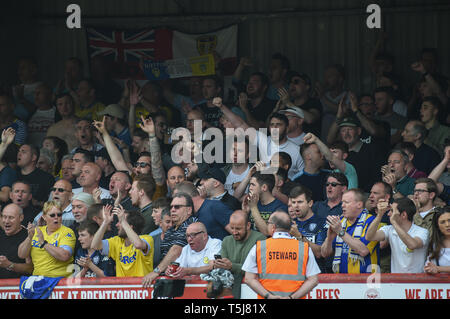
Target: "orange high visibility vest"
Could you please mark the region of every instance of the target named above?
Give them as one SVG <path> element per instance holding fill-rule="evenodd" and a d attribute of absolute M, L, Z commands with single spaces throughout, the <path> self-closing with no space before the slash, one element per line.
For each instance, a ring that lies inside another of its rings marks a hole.
<path fill-rule="evenodd" d="M 294 239 L 277 238 L 277 239 L 270 238 L 266 240 L 257 242 L 256 252 L 259 280 L 263 287 L 275 295 L 284 296 L 288 296 L 299 289 L 302 285 L 306 278 L 306 267 L 308 259 L 308 253 L 309 251 L 308 244 Z M 259 300 L 264 297 L 258 295 Z"/>

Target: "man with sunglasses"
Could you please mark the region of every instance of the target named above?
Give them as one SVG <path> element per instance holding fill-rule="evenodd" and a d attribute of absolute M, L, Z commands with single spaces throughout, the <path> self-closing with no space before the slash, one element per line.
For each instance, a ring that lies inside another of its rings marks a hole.
<path fill-rule="evenodd" d="M 176 271 L 172 272 L 170 267 L 168 274 L 176 278 L 181 278 L 190 275 L 199 275 L 203 273 L 207 273 L 213 269 L 215 255 L 220 253 L 222 241 L 218 239 L 212 238 L 208 235 L 207 230 L 204 224 L 200 222 L 196 222 L 189 225 L 186 231 L 186 237 L 188 245 L 184 246 L 180 255 L 175 261 L 180 264 Z"/>
<path fill-rule="evenodd" d="M 332 215 L 340 216 L 342 213 L 342 197 L 344 193 L 348 188 L 348 183 L 347 179 L 343 173 L 333 172 L 328 174 L 325 186 L 326 188 L 326 199 L 322 201 L 316 201 L 313 206 L 312 209 L 318 216 L 326 218 L 327 216 Z"/>
<path fill-rule="evenodd" d="M 162 274 L 166 270 L 170 263 L 175 261 L 180 255 L 184 246 L 188 244 L 186 236 L 186 231 L 189 225 L 198 221 L 198 218 L 193 216 L 194 212 L 194 204 L 190 195 L 180 192 L 174 195 L 170 206 L 170 210 L 173 226 L 166 232 L 163 240 L 161 243 L 161 254 L 162 260 L 153 270 L 144 277 L 142 283 L 144 288 L 148 288 L 156 278 Z"/>
<path fill-rule="evenodd" d="M 75 218 L 72 212 L 72 206 L 71 202 L 72 198 L 72 187 L 71 183 L 65 180 L 57 180 L 51 189 L 50 198 L 53 200 L 57 201 L 61 204 L 62 214 L 63 212 L 62 219 L 62 225 L 71 228 L 75 222 Z M 41 212 L 35 217 L 34 222 L 38 225 L 43 213 Z"/>

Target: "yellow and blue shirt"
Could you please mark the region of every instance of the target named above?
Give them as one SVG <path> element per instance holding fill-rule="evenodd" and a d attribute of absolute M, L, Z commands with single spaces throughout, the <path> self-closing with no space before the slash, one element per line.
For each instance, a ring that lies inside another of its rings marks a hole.
<path fill-rule="evenodd" d="M 125 246 L 125 239 L 118 236 L 103 240 L 103 247 L 102 254 L 114 259 L 116 263 L 116 277 L 142 277 L 153 271 L 153 254 L 154 246 L 152 237 L 148 235 L 140 235 L 139 237 L 144 241 L 145 241 L 148 247 L 146 255 L 140 249 L 136 249 L 132 244 Z"/>
<path fill-rule="evenodd" d="M 343 242 L 341 260 L 339 267 L 339 273 L 355 274 L 370 273 L 376 271 L 376 266 L 368 267 L 371 265 L 379 265 L 379 251 L 380 247 L 379 242 L 375 241 L 369 241 L 365 238 L 368 228 L 375 218 L 376 217 L 372 215 L 368 214 L 364 222 L 363 229 L 361 236 L 359 239 L 369 250 L 369 254 L 364 257 L 364 263 L 361 263 L 358 259 L 354 264 L 349 257 L 349 252 L 350 248 L 347 243 Z M 359 215 L 355 222 L 352 225 L 348 220 L 345 226 L 346 232 L 352 236 L 356 228 L 357 223 L 360 216 Z M 336 239 L 333 242 L 333 249 L 335 249 Z M 340 219 L 341 222 L 344 217 L 342 215 Z"/>
<path fill-rule="evenodd" d="M 51 245 L 65 249 L 70 252 L 72 256 L 69 260 L 64 262 L 56 259 L 45 250 L 45 248 L 39 248 L 40 245 L 36 230 L 32 239 L 31 256 L 33 265 L 34 265 L 33 275 L 51 277 L 69 277 L 72 273 L 73 254 L 76 242 L 76 238 L 73 230 L 62 225 L 58 230 L 49 235 L 47 233 L 47 226 L 41 226 L 39 227 L 43 234 L 46 241 Z"/>

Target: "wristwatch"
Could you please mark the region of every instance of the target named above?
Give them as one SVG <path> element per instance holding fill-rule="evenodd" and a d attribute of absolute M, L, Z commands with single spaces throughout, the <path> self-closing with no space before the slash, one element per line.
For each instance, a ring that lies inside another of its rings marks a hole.
<path fill-rule="evenodd" d="M 154 272 L 158 274 L 159 276 L 161 273 L 161 269 L 160 271 L 159 267 L 155 267 L 153 271 Z"/>
<path fill-rule="evenodd" d="M 44 241 L 40 246 L 39 248 L 41 249 L 45 247 L 44 246 L 48 243 L 45 239 Z"/>
<path fill-rule="evenodd" d="M 338 234 L 338 236 L 342 238 L 345 234 L 346 233 L 345 229 L 341 229 Z"/>

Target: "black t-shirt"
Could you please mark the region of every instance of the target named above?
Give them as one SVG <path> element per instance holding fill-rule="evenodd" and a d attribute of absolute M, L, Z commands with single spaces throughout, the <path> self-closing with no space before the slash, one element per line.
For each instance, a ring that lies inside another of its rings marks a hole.
<path fill-rule="evenodd" d="M 22 175 L 20 168 L 17 171 L 18 180 L 24 180 L 28 182 L 31 186 L 31 191 L 33 198 L 39 201 L 47 201 L 52 187 L 55 181 L 54 177 L 50 173 L 45 172 L 38 168 L 35 168 L 30 174 L 26 175 Z"/>
<path fill-rule="evenodd" d="M 312 191 L 313 197 L 313 202 L 321 201 L 326 199 L 326 190 L 325 186 L 327 178 L 329 172 L 324 170 L 320 170 L 318 174 L 312 175 L 305 172 L 300 176 L 293 181 L 293 182 L 304 186 L 308 188 Z"/>
<path fill-rule="evenodd" d="M 253 117 L 255 120 L 264 122 L 265 123 L 268 117 L 272 112 L 276 105 L 277 101 L 272 100 L 266 97 L 264 97 L 262 101 L 255 107 L 251 106 L 253 105 L 248 101 L 247 107 L 250 113 Z"/>
<path fill-rule="evenodd" d="M 207 103 L 203 103 L 195 107 L 196 108 L 200 109 L 203 113 L 206 121 L 210 126 L 215 127 L 219 127 L 220 121 L 219 123 L 220 118 L 222 115 L 222 111 L 217 107 L 208 107 Z"/>
<path fill-rule="evenodd" d="M 0 254 L 8 258 L 11 262 L 16 263 L 25 263 L 25 260 L 18 257 L 18 248 L 21 243 L 25 240 L 28 235 L 27 231 L 25 229 L 21 229 L 17 234 L 11 236 L 7 236 L 3 230 L 4 229 L 0 229 Z M 21 274 L 12 271 L 8 271 L 8 270 L 4 268 L 0 268 L 0 279 L 13 278 L 20 278 Z"/>
<path fill-rule="evenodd" d="M 359 188 L 363 189 L 366 192 L 370 192 L 371 188 L 375 182 L 381 181 L 381 166 L 387 162 L 386 153 L 377 146 L 376 143 L 371 143 L 369 144 L 363 143 L 359 152 L 350 151 L 346 161 L 354 166 L 358 176 L 358 182 Z"/>
<path fill-rule="evenodd" d="M 316 136 L 320 136 L 321 134 L 321 128 L 323 108 L 321 103 L 319 99 L 314 98 L 310 98 L 302 105 L 298 105 L 301 109 L 306 111 L 310 111 L 314 109 L 318 111 L 320 115 L 316 122 L 309 124 L 304 121 L 302 126 L 304 132 L 310 132 L 316 135 Z"/>

